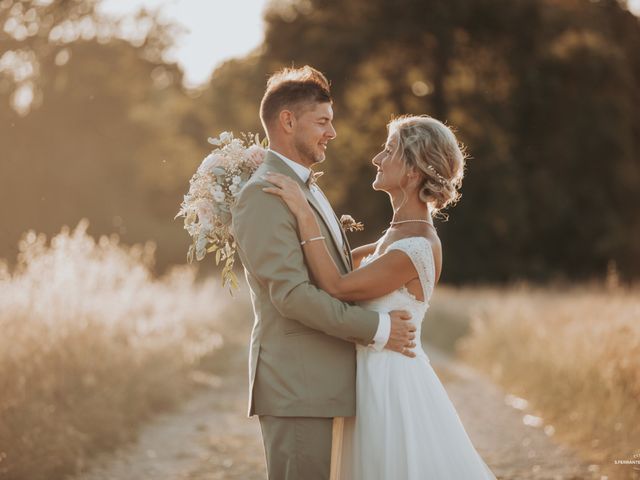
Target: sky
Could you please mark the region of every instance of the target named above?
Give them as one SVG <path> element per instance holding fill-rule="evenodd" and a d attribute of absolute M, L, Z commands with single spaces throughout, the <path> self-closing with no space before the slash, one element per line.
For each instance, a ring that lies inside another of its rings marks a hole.
<path fill-rule="evenodd" d="M 262 16 L 264 8 L 268 0 L 102 0 L 100 11 L 120 16 L 128 16 L 136 13 L 141 7 L 160 8 L 162 16 L 186 27 L 187 31 L 177 38 L 177 45 L 168 55 L 167 61 L 176 61 L 181 65 L 185 73 L 185 86 L 194 87 L 207 81 L 211 73 L 219 64 L 228 59 L 245 55 L 262 43 L 264 32 Z"/>

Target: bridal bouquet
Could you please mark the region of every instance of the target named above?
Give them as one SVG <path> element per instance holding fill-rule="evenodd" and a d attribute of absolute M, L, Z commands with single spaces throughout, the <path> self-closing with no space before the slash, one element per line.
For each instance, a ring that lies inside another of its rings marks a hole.
<path fill-rule="evenodd" d="M 217 138 L 209 138 L 208 142 L 214 146 L 213 152 L 206 156 L 190 180 L 189 191 L 184 197 L 180 210 L 174 218 L 184 217 L 184 228 L 193 239 L 187 254 L 187 259 L 190 264 L 194 257 L 199 261 L 203 259 L 207 253 L 215 253 L 216 264 L 223 262 L 222 279 L 223 286 L 228 286 L 231 291 L 238 288 L 238 282 L 233 270 L 236 248 L 231 227 L 231 208 L 238 193 L 263 161 L 265 150 L 257 135 L 241 134 L 240 138 L 236 138 L 232 132 L 224 132 Z"/>

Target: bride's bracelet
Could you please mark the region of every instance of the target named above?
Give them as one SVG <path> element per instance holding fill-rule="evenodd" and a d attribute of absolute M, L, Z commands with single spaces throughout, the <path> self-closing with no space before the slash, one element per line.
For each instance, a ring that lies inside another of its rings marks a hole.
<path fill-rule="evenodd" d="M 304 241 L 300 242 L 301 247 L 302 246 L 313 241 L 319 240 L 323 240 L 326 238 L 323 236 L 317 236 L 319 237 L 314 237 Z"/>

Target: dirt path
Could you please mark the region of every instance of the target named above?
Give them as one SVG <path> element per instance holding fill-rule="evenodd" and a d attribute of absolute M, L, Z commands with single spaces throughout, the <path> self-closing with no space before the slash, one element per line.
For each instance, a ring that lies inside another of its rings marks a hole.
<path fill-rule="evenodd" d="M 242 349 L 237 349 L 226 357 L 227 368 L 209 389 L 196 395 L 179 410 L 159 417 L 143 429 L 137 443 L 96 460 L 90 471 L 73 480 L 262 480 L 266 478 L 258 421 L 245 416 L 246 406 L 245 377 L 246 359 Z M 551 429 L 524 424 L 536 422 L 525 411 L 506 404 L 519 404 L 478 373 L 427 346 L 427 351 L 476 448 L 499 479 L 541 479 L 558 480 L 607 479 L 599 474 L 596 466 L 587 466 L 568 448 L 554 443 Z"/>

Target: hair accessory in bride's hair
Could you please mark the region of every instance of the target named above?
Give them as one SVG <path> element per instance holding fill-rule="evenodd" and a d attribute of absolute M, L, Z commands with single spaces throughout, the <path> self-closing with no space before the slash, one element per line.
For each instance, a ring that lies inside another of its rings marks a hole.
<path fill-rule="evenodd" d="M 448 183 L 448 180 L 441 175 L 436 170 L 432 165 L 429 164 L 426 166 L 427 170 L 428 170 L 434 174 L 439 182 L 443 184 L 443 185 Z"/>

